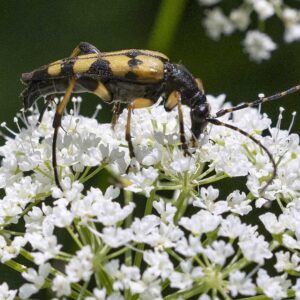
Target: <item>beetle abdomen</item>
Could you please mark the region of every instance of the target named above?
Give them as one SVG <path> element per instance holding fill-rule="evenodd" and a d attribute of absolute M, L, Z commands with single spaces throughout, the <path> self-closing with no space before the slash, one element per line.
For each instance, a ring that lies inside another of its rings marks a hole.
<path fill-rule="evenodd" d="M 56 95 L 63 94 L 66 90 L 69 83 L 69 78 L 61 78 L 59 79 L 55 79 L 40 81 L 31 81 L 22 93 L 21 96 L 23 98 L 24 108 L 27 109 L 33 105 L 33 103 L 41 97 L 44 97 L 50 95 Z M 99 96 L 99 91 L 101 88 L 102 83 L 94 80 L 90 78 L 85 78 L 83 77 L 77 81 L 73 91 L 75 93 L 81 93 L 86 92 L 93 93 Z M 102 101 L 111 101 L 110 96 L 103 97 L 104 94 L 102 92 Z"/>

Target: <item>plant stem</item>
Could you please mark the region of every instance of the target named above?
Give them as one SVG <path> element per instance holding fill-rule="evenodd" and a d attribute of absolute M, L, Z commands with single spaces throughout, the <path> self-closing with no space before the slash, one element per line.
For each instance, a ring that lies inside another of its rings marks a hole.
<path fill-rule="evenodd" d="M 144 216 L 149 215 L 152 211 L 152 205 L 156 194 L 156 190 L 154 189 L 153 189 L 150 194 L 150 196 L 147 201 L 145 210 L 144 215 Z M 144 244 L 138 244 L 137 247 L 138 250 L 135 255 L 134 264 L 135 266 L 140 267 L 142 259 L 143 254 L 142 252 L 144 249 Z"/>
<path fill-rule="evenodd" d="M 177 29 L 183 14 L 185 6 L 187 2 L 186 0 L 162 0 L 161 3 L 160 8 L 153 26 L 152 32 L 149 39 L 148 45 L 149 49 L 159 50 L 163 52 L 168 52 L 171 47 Z"/>

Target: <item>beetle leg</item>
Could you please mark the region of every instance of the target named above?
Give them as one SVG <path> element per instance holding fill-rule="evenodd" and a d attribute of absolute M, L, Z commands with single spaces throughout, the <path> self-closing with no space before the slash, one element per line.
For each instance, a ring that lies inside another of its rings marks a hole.
<path fill-rule="evenodd" d="M 115 126 L 119 116 L 120 108 L 120 104 L 122 103 L 118 102 L 115 102 L 112 109 L 112 114 L 113 112 L 111 124 L 112 124 L 112 128 L 113 130 Z"/>
<path fill-rule="evenodd" d="M 199 89 L 204 95 L 204 88 L 202 80 L 198 78 L 195 79 L 198 89 L 199 87 Z"/>
<path fill-rule="evenodd" d="M 36 126 L 39 126 L 41 124 L 43 116 L 46 110 L 52 101 L 54 101 L 54 95 L 48 95 L 40 113 Z"/>
<path fill-rule="evenodd" d="M 86 42 L 80 42 L 78 46 L 76 46 L 76 47 L 71 54 L 70 57 L 74 57 L 79 55 L 82 54 L 90 54 L 94 53 L 97 54 L 101 52 L 94 46 Z"/>
<path fill-rule="evenodd" d="M 184 125 L 183 114 L 182 110 L 181 97 L 180 93 L 176 91 L 178 102 L 178 114 L 179 122 L 180 140 L 182 145 L 181 146 L 184 153 L 184 156 L 191 156 L 190 152 L 188 151 L 188 147 L 185 136 Z"/>
<path fill-rule="evenodd" d="M 71 77 L 62 101 L 57 105 L 53 123 L 54 132 L 52 146 L 52 163 L 54 174 L 54 179 L 57 186 L 62 190 L 60 183 L 58 174 L 57 165 L 56 147 L 59 128 L 61 127 L 61 121 L 65 108 L 69 102 L 70 98 L 75 86 L 77 78 L 76 74 Z M 71 53 L 70 58 L 75 57 L 81 54 L 90 54 L 95 53 L 97 54 L 101 52 L 94 46 L 90 44 L 85 42 L 81 42 Z M 93 91 L 95 93 L 98 95 L 101 94 L 105 98 L 107 90 L 101 82 L 98 82 Z"/>
<path fill-rule="evenodd" d="M 131 102 L 128 106 L 128 113 L 127 118 L 126 129 L 125 138 L 128 144 L 130 158 L 134 158 L 135 156 L 132 142 L 131 133 L 131 118 L 132 112 L 134 109 L 145 108 L 153 105 L 154 103 L 154 101 L 150 99 L 144 98 L 137 98 Z"/>
<path fill-rule="evenodd" d="M 170 111 L 175 107 L 176 107 L 177 104 L 178 106 L 178 99 L 179 101 L 178 92 L 176 91 L 174 91 L 170 93 L 167 99 L 164 104 L 164 107 L 166 111 Z"/>
<path fill-rule="evenodd" d="M 103 83 L 94 79 L 86 77 L 80 76 L 77 79 L 77 83 L 83 87 L 88 91 L 94 94 L 100 98 L 103 101 L 108 103 L 112 101 L 112 98 L 110 93 Z"/>
<path fill-rule="evenodd" d="M 63 99 L 57 106 L 56 111 L 53 122 L 54 133 L 53 137 L 52 150 L 52 162 L 54 173 L 54 177 L 56 185 L 62 190 L 62 188 L 60 184 L 59 179 L 57 167 L 56 146 L 57 142 L 58 132 L 61 125 L 61 121 L 64 110 L 69 101 L 76 82 L 75 78 L 72 78 L 70 81 L 65 93 Z"/>
<path fill-rule="evenodd" d="M 178 108 L 179 127 L 180 135 L 180 139 L 182 146 L 183 151 L 185 156 L 191 156 L 191 155 L 188 150 L 188 145 L 187 145 L 185 136 L 184 127 L 183 115 L 181 103 L 181 95 L 178 91 L 174 91 L 170 93 L 166 101 L 165 102 L 164 107 L 166 110 L 167 111 L 171 111 L 177 104 Z"/>

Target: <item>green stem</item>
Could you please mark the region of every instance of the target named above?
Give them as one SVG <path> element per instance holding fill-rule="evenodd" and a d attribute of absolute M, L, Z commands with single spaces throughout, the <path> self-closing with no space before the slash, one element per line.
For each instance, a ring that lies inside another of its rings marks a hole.
<path fill-rule="evenodd" d="M 52 178 L 52 174 L 48 172 L 45 172 L 38 167 L 34 169 L 35 171 L 40 173 L 46 177 L 50 178 L 51 180 Z"/>
<path fill-rule="evenodd" d="M 20 216 L 21 217 L 22 217 L 27 214 L 27 212 L 31 210 L 32 208 L 33 207 L 38 205 L 39 203 L 48 196 L 50 196 L 50 192 L 49 195 L 47 195 L 48 193 L 43 197 L 43 199 L 37 200 L 36 200 L 28 205 L 23 211 Z"/>
<path fill-rule="evenodd" d="M 145 216 L 151 214 L 152 210 L 152 205 L 155 198 L 156 193 L 156 189 L 153 189 L 150 194 L 150 196 L 147 201 L 145 210 L 144 215 Z M 134 264 L 136 266 L 139 268 L 141 264 L 143 253 L 142 253 L 144 249 L 144 244 L 138 244 L 137 246 L 137 250 L 138 250 L 135 255 Z"/>
<path fill-rule="evenodd" d="M 199 175 L 198 172 L 194 172 L 196 173 L 192 175 L 191 179 L 194 180 L 194 179 L 199 180 L 206 177 L 209 174 L 215 170 L 215 168 L 213 167 L 208 168 L 205 172 L 201 172 Z"/>
<path fill-rule="evenodd" d="M 130 248 L 127 248 L 127 250 L 125 254 L 125 264 L 129 266 L 132 265 L 132 252 Z M 124 190 L 125 205 L 127 205 L 131 202 L 133 201 L 133 193 L 130 191 L 128 191 Z M 126 218 L 125 223 L 125 227 L 128 228 L 129 228 L 132 222 L 132 214 L 131 214 Z"/>
<path fill-rule="evenodd" d="M 98 235 L 94 234 L 92 234 L 93 239 L 94 243 L 92 244 L 94 248 L 93 247 L 94 251 L 98 251 L 98 249 L 101 249 L 102 243 Z M 90 222 L 89 225 L 90 227 L 96 231 L 98 231 L 98 229 L 96 227 L 94 222 Z M 78 229 L 78 226 L 77 227 Z"/>
<path fill-rule="evenodd" d="M 115 258 L 115 257 L 119 257 L 120 256 L 124 253 L 128 251 L 128 248 L 126 247 L 124 247 L 114 252 L 109 254 L 106 256 L 106 260 L 109 261 Z"/>
<path fill-rule="evenodd" d="M 12 269 L 16 271 L 21 273 L 27 270 L 27 267 L 12 260 L 8 260 L 10 261 L 6 261 L 5 264 L 6 265 L 10 267 Z"/>
<path fill-rule="evenodd" d="M 228 177 L 228 175 L 224 173 L 225 174 L 218 175 L 214 175 L 210 177 L 206 178 L 202 180 L 199 180 L 196 184 L 192 185 L 195 187 L 200 185 L 204 185 L 218 181 L 219 181 L 223 179 Z"/>
<path fill-rule="evenodd" d="M 1 235 L 6 234 L 17 236 L 24 236 L 24 232 L 19 232 L 10 230 L 2 229 L 1 231 L 0 229 L 0 233 Z"/>
<path fill-rule="evenodd" d="M 264 295 L 258 295 L 260 296 L 256 296 L 244 298 L 240 298 L 239 300 L 269 300 L 270 298 Z"/>
<path fill-rule="evenodd" d="M 184 0 L 162 0 L 160 8 L 152 29 L 152 32 L 149 39 L 148 48 L 151 49 L 159 50 L 163 52 L 168 52 L 171 47 L 172 43 L 178 27 L 184 11 L 185 6 L 188 1 Z"/>
<path fill-rule="evenodd" d="M 187 206 L 187 202 L 189 193 L 189 190 L 185 188 L 185 189 L 182 190 L 178 197 L 176 201 L 176 206 L 177 210 L 176 214 L 174 218 L 174 223 L 177 224 L 180 218 L 181 218 L 185 211 Z"/>
<path fill-rule="evenodd" d="M 66 228 L 68 232 L 73 239 L 80 249 L 83 247 L 83 246 L 78 237 L 77 234 L 75 234 L 70 226 L 67 226 Z"/>
<path fill-rule="evenodd" d="M 84 171 L 80 177 L 79 181 L 83 180 L 85 178 L 89 172 L 91 168 L 92 167 L 86 167 Z"/>
<path fill-rule="evenodd" d="M 84 183 L 89 180 L 89 179 L 93 177 L 104 168 L 105 168 L 105 165 L 100 165 L 100 166 L 95 169 L 95 170 L 85 177 L 83 178 L 81 177 L 79 181 L 82 183 Z"/>
<path fill-rule="evenodd" d="M 87 287 L 89 283 L 87 280 L 85 283 L 84 281 L 84 284 L 81 290 L 79 296 L 78 294 L 77 300 L 85 299 L 84 298 L 85 295 L 86 297 L 85 292 L 87 291 Z"/>
<path fill-rule="evenodd" d="M 174 251 L 170 248 L 164 250 L 166 251 L 166 252 L 173 257 L 179 262 L 181 262 L 183 259 Z"/>
<path fill-rule="evenodd" d="M 194 287 L 187 291 L 178 291 L 167 296 L 163 299 L 167 300 L 180 299 L 178 298 L 187 299 L 191 298 L 194 296 L 202 294 L 202 293 L 205 289 L 205 285 L 199 283 L 196 287 Z"/>
<path fill-rule="evenodd" d="M 182 185 L 169 185 L 165 184 L 163 185 L 159 185 L 157 186 L 157 190 L 178 190 L 182 189 Z"/>
<path fill-rule="evenodd" d="M 242 269 L 249 264 L 249 261 L 246 260 L 248 259 L 242 258 L 240 260 L 236 262 L 225 268 L 222 272 L 222 274 L 224 278 L 228 276 L 229 274 L 235 270 L 240 270 Z"/>

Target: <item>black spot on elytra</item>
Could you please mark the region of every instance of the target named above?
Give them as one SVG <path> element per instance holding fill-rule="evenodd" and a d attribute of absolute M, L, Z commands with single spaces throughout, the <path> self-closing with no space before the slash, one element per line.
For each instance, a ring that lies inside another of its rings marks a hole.
<path fill-rule="evenodd" d="M 73 75 L 74 71 L 73 73 L 73 68 L 75 61 L 76 60 L 68 60 L 70 61 L 63 62 L 61 65 L 61 73 L 59 74 L 69 76 Z"/>
<path fill-rule="evenodd" d="M 44 80 L 49 79 L 50 76 L 49 75 L 47 70 L 49 69 L 38 69 L 34 71 L 33 72 L 31 79 L 32 80 Z"/>
<path fill-rule="evenodd" d="M 93 63 L 87 73 L 89 74 L 96 75 L 100 78 L 103 79 L 108 79 L 112 77 L 113 76 L 112 71 L 109 65 L 110 64 L 109 61 L 103 59 L 99 59 Z"/>
<path fill-rule="evenodd" d="M 131 58 L 135 58 L 137 56 L 141 54 L 141 53 L 140 51 L 135 49 L 133 49 L 129 50 L 126 54 L 127 56 Z"/>
<path fill-rule="evenodd" d="M 130 71 L 126 73 L 124 77 L 129 80 L 135 81 L 135 79 L 136 81 L 138 77 L 137 74 L 133 73 L 135 72 Z"/>
<path fill-rule="evenodd" d="M 128 61 L 128 66 L 131 68 L 133 68 L 143 63 L 144 62 L 140 60 L 135 58 L 133 58 Z"/>

